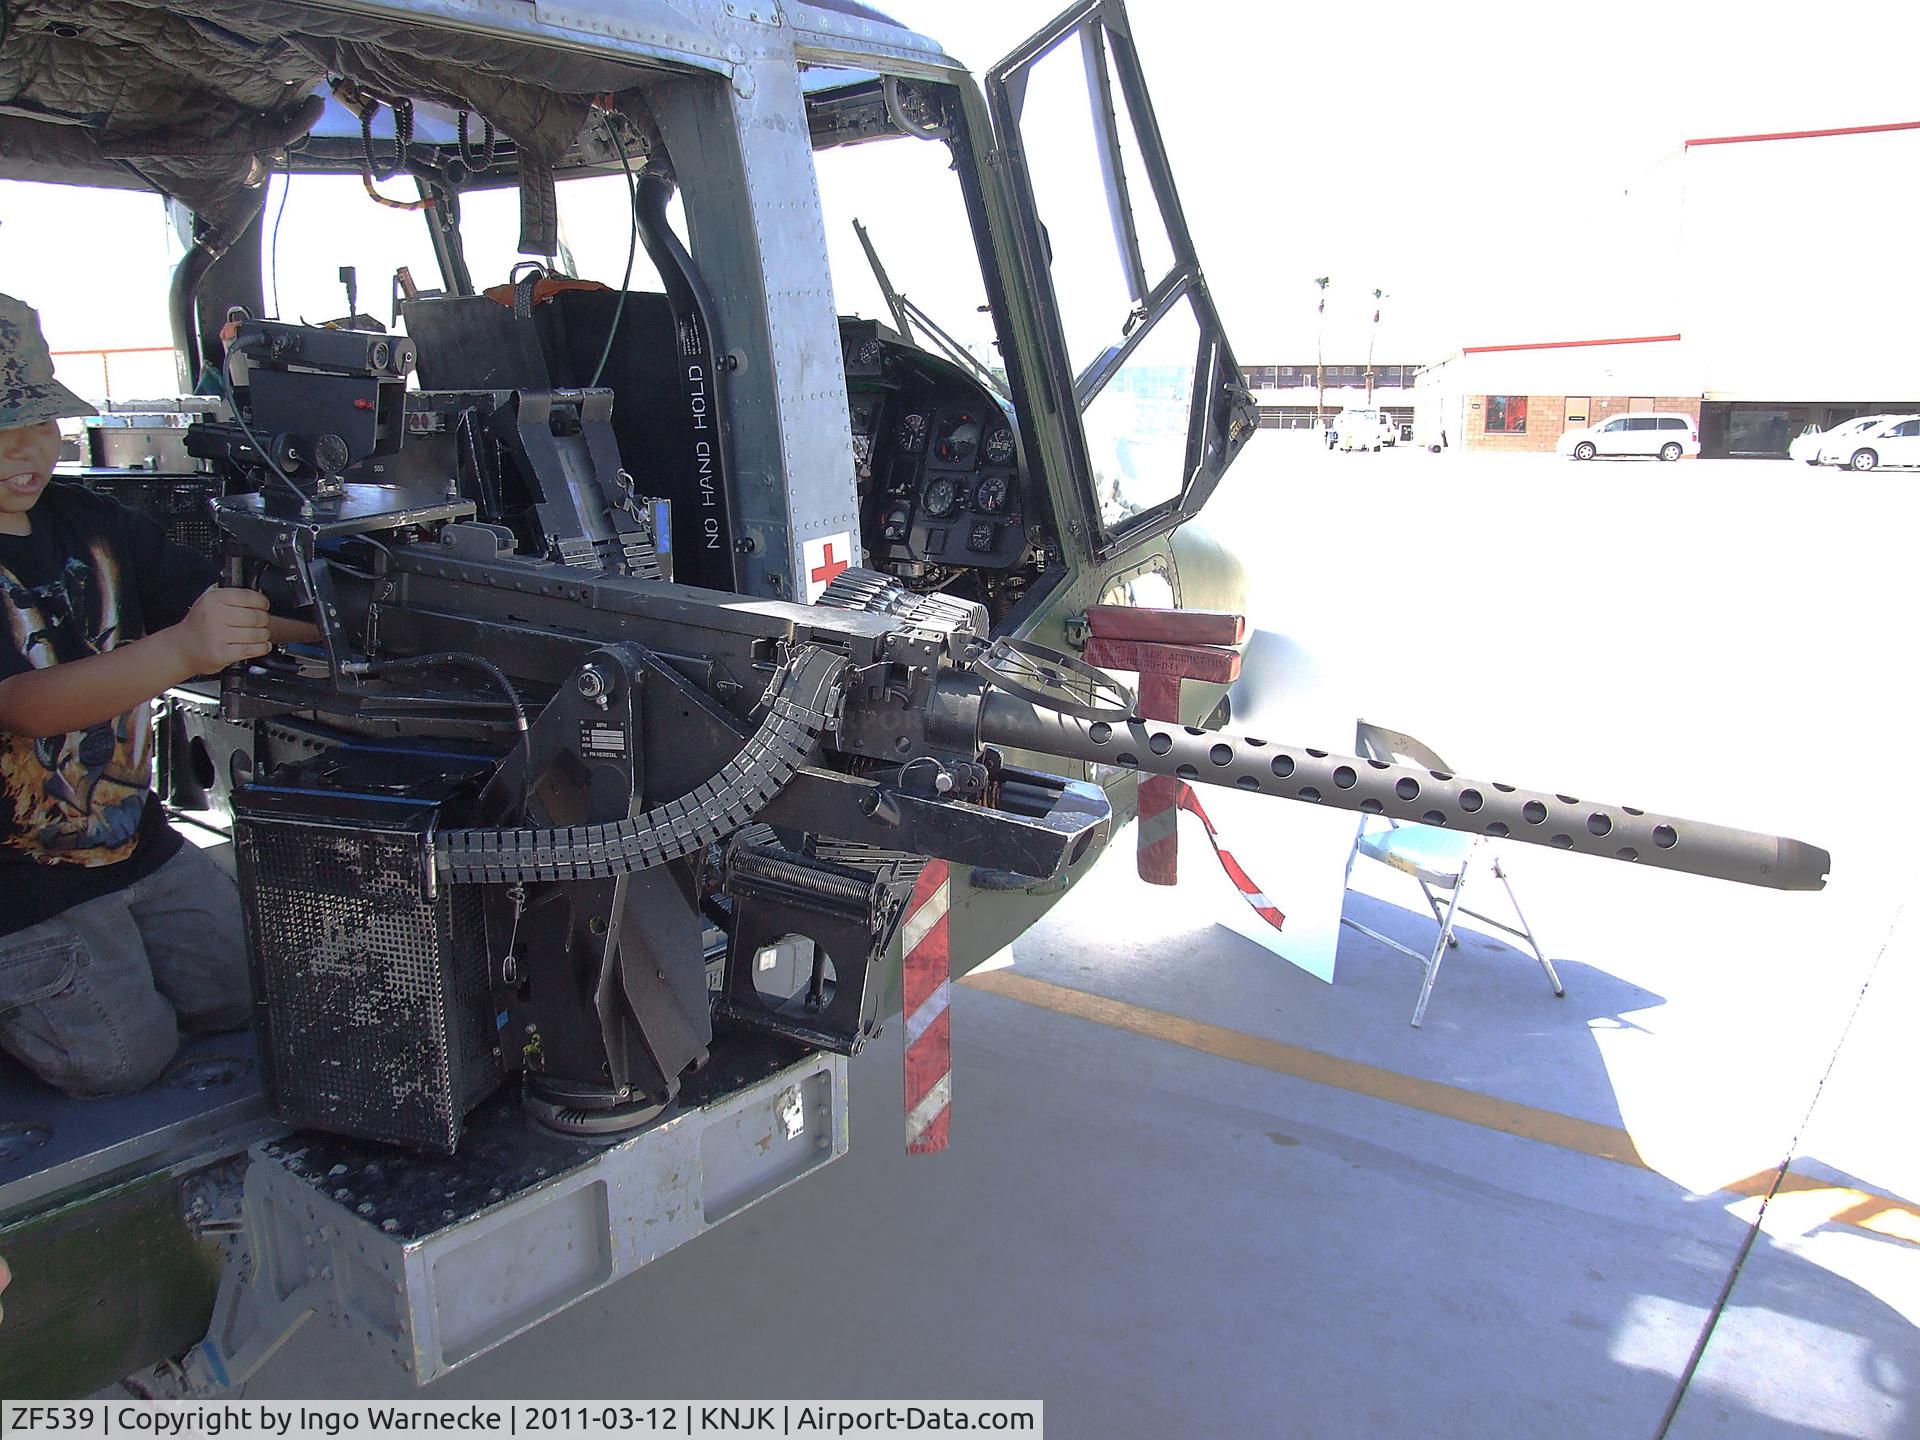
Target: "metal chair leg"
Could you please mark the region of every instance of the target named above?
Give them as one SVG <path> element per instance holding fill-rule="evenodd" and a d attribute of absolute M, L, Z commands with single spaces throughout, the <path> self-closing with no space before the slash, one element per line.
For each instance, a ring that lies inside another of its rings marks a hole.
<path fill-rule="evenodd" d="M 1444 925 L 1445 920 L 1438 902 L 1434 895 L 1432 887 L 1422 878 L 1416 877 L 1437 924 Z M 1449 936 L 1448 948 L 1457 948 L 1457 937 Z M 1457 885 L 1454 894 L 1458 893 Z"/>
<path fill-rule="evenodd" d="M 1515 915 L 1519 918 L 1522 930 L 1539 963 L 1543 969 L 1556 997 L 1564 998 L 1564 988 L 1550 960 L 1545 956 L 1524 916 L 1503 866 L 1495 858 L 1493 870 L 1506 890 Z"/>
<path fill-rule="evenodd" d="M 1437 976 L 1441 961 L 1452 938 L 1454 917 L 1459 905 L 1471 860 L 1463 862 L 1455 882 L 1445 916 L 1441 923 L 1434 949 L 1428 961 L 1420 994 L 1410 1023 L 1417 1028 L 1421 1025 Z"/>

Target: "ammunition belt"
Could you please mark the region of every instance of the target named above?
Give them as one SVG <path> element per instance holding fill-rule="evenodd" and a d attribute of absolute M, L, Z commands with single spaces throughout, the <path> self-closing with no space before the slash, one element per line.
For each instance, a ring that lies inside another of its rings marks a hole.
<path fill-rule="evenodd" d="M 601 879 L 651 868 L 700 850 L 736 831 L 783 789 L 809 757 L 829 723 L 836 681 L 848 661 L 815 645 L 795 651 L 768 688 L 765 717 L 740 752 L 691 792 L 634 818 L 597 825 L 546 828 L 449 830 L 435 837 L 435 865 L 438 876 L 450 884 L 476 884 Z"/>
<path fill-rule="evenodd" d="M 990 628 L 985 606 L 938 593 L 918 594 L 910 591 L 894 577 L 881 572 L 855 567 L 842 572 L 827 587 L 815 603 L 825 607 L 887 615 L 901 620 L 906 627 L 935 636 L 955 636 L 961 641 L 985 638 Z"/>

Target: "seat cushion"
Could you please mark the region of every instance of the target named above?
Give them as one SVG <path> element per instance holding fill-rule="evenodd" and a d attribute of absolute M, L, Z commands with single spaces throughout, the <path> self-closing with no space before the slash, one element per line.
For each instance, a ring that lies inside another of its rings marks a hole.
<path fill-rule="evenodd" d="M 1372 858 L 1435 885 L 1449 888 L 1455 883 L 1475 838 L 1471 834 L 1420 824 L 1404 824 L 1396 828 L 1372 830 L 1361 836 L 1359 850 Z"/>

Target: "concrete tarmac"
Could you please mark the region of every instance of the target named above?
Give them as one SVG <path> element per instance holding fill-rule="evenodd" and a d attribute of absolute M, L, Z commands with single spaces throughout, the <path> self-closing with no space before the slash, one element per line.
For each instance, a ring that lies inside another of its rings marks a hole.
<path fill-rule="evenodd" d="M 1423 1028 L 1409 1027 L 1420 967 L 1348 931 L 1329 987 L 1217 924 L 1232 898 L 1196 829 L 1183 831 L 1182 886 L 1167 892 L 1136 881 L 1127 830 L 1092 876 L 1014 947 L 1014 965 L 962 987 L 956 999 L 953 1148 L 911 1161 L 900 1152 L 898 1026 L 852 1064 L 852 1154 L 426 1390 L 431 1397 L 1041 1397 L 1052 1436 L 1860 1436 L 1920 1435 L 1920 1157 L 1907 1108 L 1920 1068 L 1908 1033 L 1920 992 L 1911 849 L 1899 839 L 1912 699 L 1909 572 L 1920 476 L 1847 474 L 1775 462 L 1570 462 L 1547 456 L 1322 453 L 1286 434 L 1260 435 L 1206 517 L 1253 561 L 1250 614 L 1308 647 L 1366 718 L 1420 735 L 1468 774 L 1797 836 L 1833 851 L 1833 880 L 1822 894 L 1778 894 L 1511 845 L 1504 851 L 1519 895 L 1568 992 L 1556 1000 L 1530 955 L 1475 933 L 1446 959 Z M 317 1322 L 296 1335 L 247 1389 L 255 1397 L 416 1393 Z M 1347 914 L 1419 947 L 1433 931 L 1411 879 L 1361 865 Z M 1259 873 L 1262 823 L 1245 805 L 1233 813 L 1244 861 L 1285 909 L 1286 877 Z"/>

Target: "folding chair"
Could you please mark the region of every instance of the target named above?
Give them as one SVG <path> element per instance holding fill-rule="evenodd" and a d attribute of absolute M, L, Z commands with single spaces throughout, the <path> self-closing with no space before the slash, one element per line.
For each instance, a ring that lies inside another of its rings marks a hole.
<path fill-rule="evenodd" d="M 1367 815 L 1358 827 L 1346 870 L 1350 884 L 1353 859 L 1361 854 L 1415 878 L 1440 929 L 1430 954 L 1424 954 L 1342 915 L 1341 923 L 1424 964 L 1424 979 L 1410 1024 L 1421 1025 L 1445 950 L 1458 944 L 1453 931 L 1456 915 L 1466 915 L 1528 942 L 1557 997 L 1564 997 L 1564 986 L 1534 937 L 1495 850 L 1483 836 Z M 1356 734 L 1358 754 L 1370 760 L 1405 763 L 1444 773 L 1452 771 L 1428 746 L 1408 735 L 1360 721 Z M 1469 873 L 1480 864 L 1490 864 L 1493 875 L 1501 881 L 1520 926 L 1516 927 L 1463 906 L 1461 899 Z M 1437 895 L 1439 891 L 1450 892 L 1444 912 Z"/>

